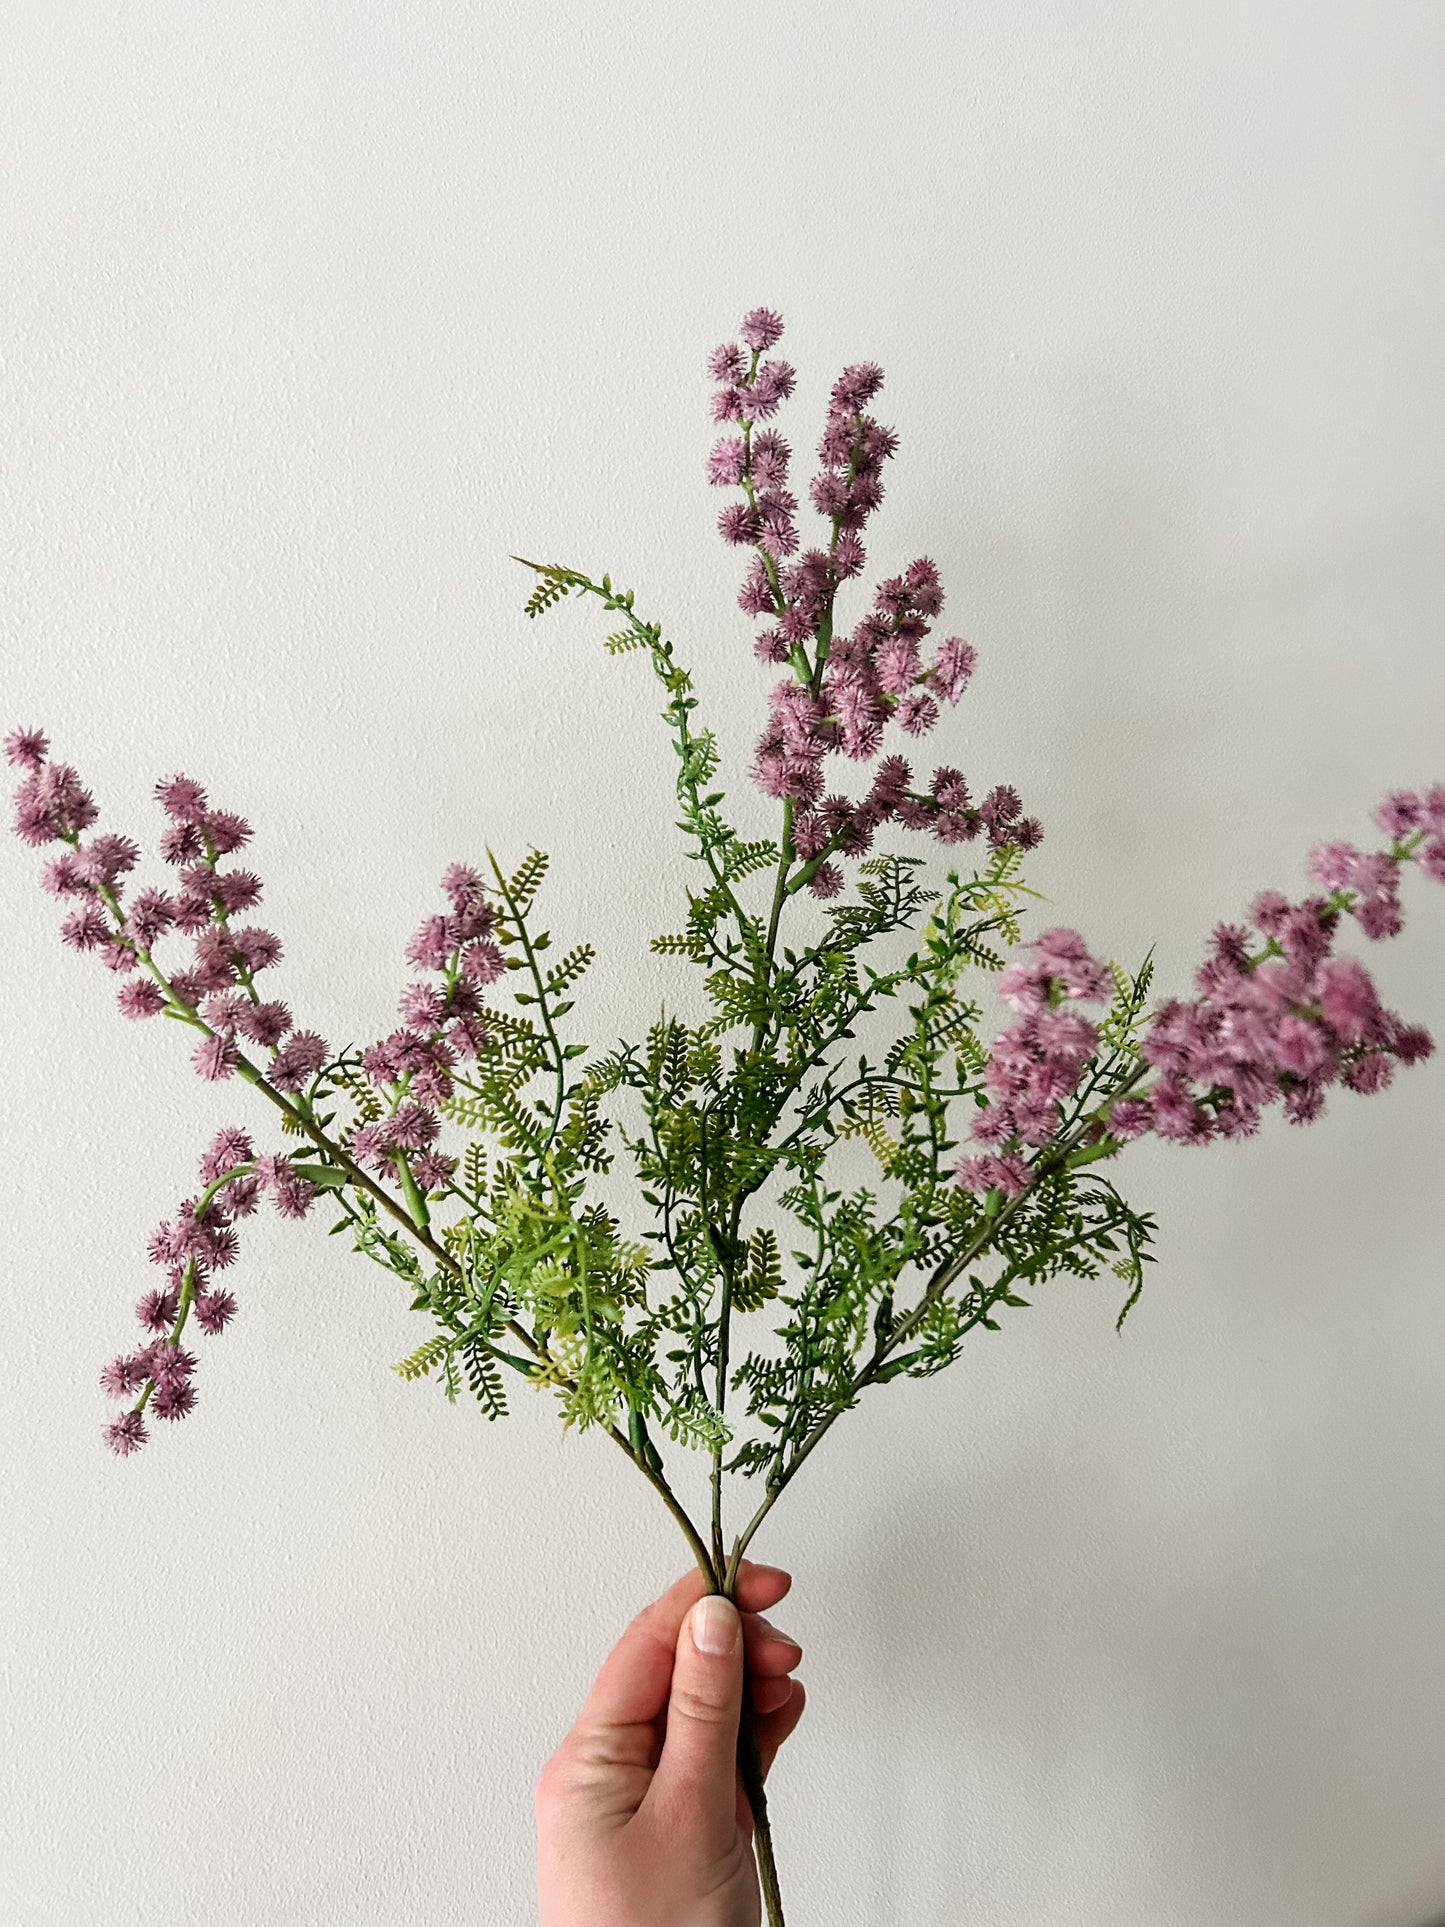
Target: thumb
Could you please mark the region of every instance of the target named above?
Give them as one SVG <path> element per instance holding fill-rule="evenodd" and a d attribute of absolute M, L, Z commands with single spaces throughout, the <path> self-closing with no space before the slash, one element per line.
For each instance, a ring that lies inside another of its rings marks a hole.
<path fill-rule="evenodd" d="M 719 1595 L 706 1595 L 694 1604 L 679 1630 L 662 1752 L 649 1795 L 685 1825 L 704 1855 L 721 1857 L 733 1844 L 736 1827 L 737 1772 L 736 1753 L 744 1678 L 742 1625 L 733 1603 Z"/>

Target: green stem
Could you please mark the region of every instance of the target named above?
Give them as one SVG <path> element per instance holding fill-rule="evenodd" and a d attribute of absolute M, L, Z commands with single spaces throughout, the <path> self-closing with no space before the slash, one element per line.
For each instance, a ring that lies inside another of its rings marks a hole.
<path fill-rule="evenodd" d="M 1025 1191 L 1002 1206 L 963 1249 L 937 1267 L 917 1304 L 891 1331 L 886 1341 L 881 1336 L 867 1364 L 854 1376 L 846 1399 L 817 1421 L 783 1468 L 735 1544 L 728 1564 L 728 1576 L 735 1578 L 737 1566 L 749 1543 L 784 1489 L 842 1412 L 851 1408 L 859 1393 L 874 1381 L 890 1354 L 910 1337 L 938 1297 L 981 1256 L 1022 1207 L 1039 1182 L 1062 1167 L 1093 1126 L 1098 1113 L 1093 1113 L 1062 1139 L 1049 1147 L 1034 1169 L 1033 1180 Z M 1110 1093 L 1110 1102 L 1148 1074 L 1149 1066 L 1141 1063 L 1131 1076 Z"/>

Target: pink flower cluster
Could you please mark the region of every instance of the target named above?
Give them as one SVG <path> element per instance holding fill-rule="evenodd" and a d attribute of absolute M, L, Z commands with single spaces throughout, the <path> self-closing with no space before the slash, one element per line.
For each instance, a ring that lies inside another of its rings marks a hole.
<path fill-rule="evenodd" d="M 166 1273 L 166 1283 L 147 1292 L 136 1307 L 138 1319 L 151 1338 L 136 1351 L 116 1357 L 102 1374 L 102 1388 L 115 1399 L 140 1398 L 105 1426 L 106 1441 L 122 1457 L 146 1443 L 145 1410 L 164 1421 L 184 1418 L 195 1407 L 195 1356 L 180 1345 L 181 1336 L 191 1316 L 208 1337 L 222 1333 L 237 1311 L 233 1294 L 215 1283 L 215 1274 L 232 1266 L 239 1250 L 235 1221 L 253 1214 L 261 1194 L 269 1194 L 281 1216 L 304 1217 L 317 1192 L 285 1156 L 257 1157 L 249 1135 L 237 1126 L 219 1131 L 200 1161 L 201 1194 L 183 1201 L 173 1216 L 154 1231 L 148 1245 L 149 1260 Z"/>
<path fill-rule="evenodd" d="M 1389 1085 L 1397 1063 L 1411 1065 L 1429 1056 L 1435 1047 L 1428 1031 L 1383 1006 L 1371 974 L 1358 959 L 1333 953 L 1343 917 L 1351 915 L 1372 941 L 1400 933 L 1403 923 L 1398 884 L 1403 863 L 1416 860 L 1427 874 L 1445 882 L 1445 785 L 1421 795 L 1393 791 L 1375 813 L 1375 821 L 1392 837 L 1392 848 L 1365 853 L 1343 842 L 1319 845 L 1311 855 L 1311 873 L 1330 892 L 1293 901 L 1276 891 L 1264 891 L 1250 905 L 1249 927 L 1220 924 L 1213 933 L 1209 955 L 1195 976 L 1200 995 L 1192 1001 L 1168 1000 L 1157 1011 L 1140 1049 L 1147 1062 L 1161 1074 L 1147 1092 L 1119 1099 L 1110 1109 L 1109 1130 L 1123 1139 L 1149 1131 L 1182 1144 L 1254 1135 L 1263 1109 L 1280 1100 L 1290 1122 L 1307 1124 L 1321 1115 L 1332 1083 L 1368 1095 Z"/>
<path fill-rule="evenodd" d="M 453 1070 L 459 1060 L 475 1057 L 488 1041 L 479 992 L 502 974 L 506 963 L 494 939 L 496 919 L 480 875 L 458 863 L 447 870 L 441 882 L 450 910 L 427 919 L 408 945 L 406 957 L 417 968 L 440 975 L 440 983 L 417 981 L 408 986 L 399 1002 L 403 1025 L 362 1053 L 362 1069 L 388 1105 L 385 1116 L 356 1130 L 350 1148 L 358 1163 L 375 1172 L 395 1176 L 404 1161 L 423 1194 L 444 1188 L 455 1171 L 457 1161 L 435 1148 L 441 1122 L 435 1106 L 451 1095 L 454 1087 Z"/>
<path fill-rule="evenodd" d="M 1369 1094 L 1389 1085 L 1397 1063 L 1417 1064 L 1435 1049 L 1430 1033 L 1383 1006 L 1371 974 L 1358 959 L 1333 953 L 1342 920 L 1349 915 L 1372 941 L 1400 933 L 1403 923 L 1399 884 L 1403 864 L 1415 860 L 1428 875 L 1445 883 L 1445 784 L 1423 793 L 1392 791 L 1375 811 L 1375 821 L 1391 838 L 1391 848 L 1365 852 L 1348 843 L 1324 843 L 1311 852 L 1311 874 L 1329 893 L 1294 901 L 1275 891 L 1263 891 L 1250 906 L 1249 927 L 1220 923 L 1196 977 L 1197 999 L 1167 999 L 1154 1012 L 1140 1045 L 1141 1057 L 1158 1074 L 1148 1089 L 1120 1094 L 1107 1106 L 1107 1130 L 1122 1141 L 1152 1133 L 1186 1145 L 1254 1136 L 1264 1109 L 1279 1101 L 1290 1122 L 1307 1123 L 1321 1115 L 1330 1084 Z M 1075 1094 L 1099 1043 L 1096 1027 L 1065 1005 L 1108 998 L 1111 975 L 1072 930 L 1050 930 L 1002 974 L 1000 990 L 1022 1019 L 997 1038 L 982 1081 L 992 1100 L 974 1121 L 973 1136 L 994 1150 L 962 1159 L 957 1176 L 965 1189 L 1017 1197 L 1033 1182 L 1023 1147 L 1049 1144 L 1063 1120 L 1062 1103 Z"/>
<path fill-rule="evenodd" d="M 248 869 L 222 867 L 222 861 L 248 844 L 252 829 L 239 815 L 211 808 L 201 785 L 183 775 L 160 781 L 155 790 L 168 821 L 160 843 L 160 855 L 178 872 L 174 889 L 138 889 L 127 903 L 125 880 L 141 856 L 136 842 L 122 835 L 101 832 L 81 841 L 97 817 L 96 806 L 73 768 L 48 761 L 49 742 L 40 731 L 18 730 L 3 743 L 6 760 L 23 772 L 16 798 L 16 831 L 32 846 L 59 841 L 70 846 L 46 864 L 41 880 L 48 893 L 76 904 L 61 927 L 62 941 L 75 950 L 94 952 L 108 968 L 127 979 L 117 995 L 121 1013 L 133 1019 L 155 1016 L 169 1007 L 198 1017 L 208 1033 L 194 1049 L 192 1060 L 199 1075 L 213 1082 L 236 1074 L 242 1039 L 272 1051 L 268 1075 L 279 1090 L 299 1091 L 327 1061 L 327 1044 L 314 1032 L 295 1032 L 285 1004 L 260 998 L 254 979 L 281 959 L 281 943 L 271 932 L 253 925 L 236 927 L 231 919 L 252 909 L 263 893 L 259 879 Z M 180 969 L 160 970 L 151 953 L 168 934 L 193 939 L 193 950 Z"/>
<path fill-rule="evenodd" d="M 53 895 L 77 900 L 61 934 L 72 948 L 99 951 L 109 966 L 126 977 L 119 1006 L 131 1018 L 169 1011 L 205 1033 L 192 1058 L 201 1076 L 214 1081 L 245 1071 L 306 1117 L 331 1053 L 321 1035 L 296 1028 L 285 1004 L 260 998 L 253 979 L 280 958 L 280 943 L 269 932 L 230 923 L 259 900 L 261 884 L 249 871 L 221 868 L 221 860 L 243 847 L 252 833 L 240 817 L 211 808 L 199 783 L 179 775 L 158 784 L 156 793 L 168 819 L 160 853 L 178 872 L 176 888 L 126 893 L 125 882 L 141 854 L 129 838 L 94 833 L 97 808 L 73 768 L 50 762 L 48 740 L 38 731 L 20 730 L 5 739 L 4 754 L 22 773 L 16 804 L 17 831 L 32 845 L 60 842 L 69 846 L 46 864 L 44 884 Z M 458 1065 L 489 1044 L 481 994 L 507 967 L 496 938 L 496 916 L 479 873 L 457 863 L 441 879 L 448 909 L 428 919 L 407 946 L 407 959 L 428 977 L 409 983 L 400 1000 L 401 1025 L 361 1054 L 362 1069 L 385 1105 L 383 1116 L 356 1129 L 345 1149 L 364 1171 L 399 1182 L 406 1197 L 445 1189 L 457 1162 L 439 1149 L 440 1105 L 452 1094 Z M 282 1217 L 302 1218 L 317 1195 L 314 1185 L 284 1156 L 257 1157 L 244 1131 L 223 1130 L 201 1161 L 206 1190 L 155 1233 L 149 1256 L 168 1276 L 137 1308 L 151 1339 L 107 1367 L 103 1384 L 114 1397 L 140 1399 L 107 1426 L 107 1441 L 123 1455 L 146 1441 L 146 1408 L 161 1418 L 181 1418 L 195 1405 L 194 1358 L 179 1345 L 191 1314 L 204 1333 L 219 1332 L 234 1313 L 234 1299 L 211 1282 L 236 1256 L 236 1224 L 267 1193 Z M 168 974 L 151 953 L 164 936 L 192 937 L 194 953 Z M 259 1067 L 240 1053 L 243 1040 L 271 1053 Z"/>
<path fill-rule="evenodd" d="M 1091 955 L 1082 937 L 1072 929 L 1056 928 L 1044 932 L 1028 948 L 1026 956 L 1006 967 L 999 981 L 1000 993 L 1021 1019 L 997 1038 L 982 1080 L 992 1100 L 974 1119 L 973 1138 L 995 1149 L 962 1159 L 956 1172 L 962 1188 L 981 1194 L 997 1188 L 1008 1199 L 1021 1195 L 1033 1179 L 1020 1147 L 1047 1145 L 1063 1122 L 1063 1103 L 1077 1092 L 1086 1066 L 1099 1044 L 1097 1027 L 1069 1005 L 1107 1001 L 1113 986 L 1108 966 Z"/>
<path fill-rule="evenodd" d="M 882 386 L 883 372 L 872 362 L 850 365 L 833 385 L 810 498 L 832 525 L 828 545 L 797 554 L 796 499 L 786 488 L 792 449 L 773 429 L 754 430 L 794 388 L 794 371 L 786 362 L 758 360 L 782 336 L 781 318 L 759 308 L 743 319 L 741 345 L 724 342 L 709 359 L 715 420 L 739 423 L 741 433 L 720 438 L 707 458 L 711 483 L 743 488 L 746 500 L 723 509 L 718 523 L 725 540 L 755 550 L 739 603 L 770 622 L 754 646 L 760 659 L 792 668 L 771 692 L 769 720 L 757 748 L 754 777 L 766 793 L 793 805 L 793 850 L 814 869 L 810 885 L 818 896 L 833 896 L 843 885 L 831 855 L 860 856 L 883 821 L 894 820 L 954 844 L 986 831 L 991 844 L 1034 848 L 1043 832 L 1008 785 L 996 788 L 976 806 L 959 771 L 939 768 L 925 791 L 912 790 L 909 762 L 895 754 L 884 759 L 866 796 L 857 802 L 826 791 L 822 762 L 832 753 L 865 763 L 880 755 L 889 722 L 918 738 L 938 722 L 940 702 L 957 703 L 972 676 L 977 652 L 959 636 L 948 636 L 927 661 L 921 648 L 944 601 L 938 571 L 926 556 L 878 585 L 872 610 L 848 634 L 833 634 L 836 589 L 864 568 L 863 526 L 883 499 L 882 464 L 896 452 L 897 436 L 864 410 Z"/>

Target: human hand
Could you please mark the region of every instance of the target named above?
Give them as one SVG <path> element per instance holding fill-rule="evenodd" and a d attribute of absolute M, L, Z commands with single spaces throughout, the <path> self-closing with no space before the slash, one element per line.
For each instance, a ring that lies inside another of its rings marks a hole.
<path fill-rule="evenodd" d="M 788 1676 L 801 1658 L 801 1647 L 760 1617 L 792 1584 L 786 1571 L 743 1560 L 738 1568 L 737 1605 L 705 1592 L 701 1572 L 693 1570 L 637 1615 L 604 1663 L 576 1722 L 542 1770 L 537 1790 L 539 1927 L 759 1927 L 760 1899 L 752 1848 L 752 1814 L 736 1768 L 737 1737 L 745 1674 L 763 1773 L 804 1711 L 804 1685 Z"/>

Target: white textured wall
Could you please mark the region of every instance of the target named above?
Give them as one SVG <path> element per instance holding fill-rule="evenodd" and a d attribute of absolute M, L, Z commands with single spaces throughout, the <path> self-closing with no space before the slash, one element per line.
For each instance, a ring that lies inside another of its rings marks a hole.
<path fill-rule="evenodd" d="M 252 817 L 291 999 L 330 1036 L 375 1036 L 391 1018 L 403 943 L 452 855 L 551 846 L 553 927 L 597 937 L 593 1036 L 636 1025 L 670 980 L 644 950 L 682 886 L 653 691 L 579 607 L 529 626 L 513 548 L 609 568 L 670 624 L 739 759 L 764 691 L 705 483 L 707 350 L 756 302 L 782 309 L 801 384 L 783 425 L 806 451 L 837 367 L 877 357 L 903 447 L 869 545 L 883 570 L 930 552 L 983 661 L 973 692 L 935 740 L 974 774 L 1016 780 L 1050 829 L 1032 873 L 1063 919 L 1124 958 L 1159 939 L 1163 987 L 1184 988 L 1208 926 L 1267 883 L 1299 889 L 1310 842 L 1359 832 L 1384 786 L 1445 776 L 1445 401 L 1441 278 L 1445 13 L 1435 0 L 785 5 L 775 10 L 443 0 L 11 0 L 0 23 L 3 721 L 46 724 L 120 826 L 155 831 L 149 783 L 181 765 Z M 1338 1100 L 1320 1127 L 1199 1154 L 1146 1146 L 1119 1173 L 1163 1221 L 1158 1273 L 1122 1341 L 1107 1288 L 1057 1288 L 942 1380 L 890 1387 L 839 1428 L 757 1547 L 791 1565 L 812 1706 L 776 1777 L 775 1808 L 790 1920 L 1037 1927 L 1417 1927 L 1445 1908 L 1445 1294 L 1440 1251 L 1445 1058 L 1375 1100 Z M 622 1620 L 686 1563 L 669 1521 L 603 1443 L 571 1440 L 530 1400 L 500 1429 L 385 1370 L 420 1334 L 389 1281 L 308 1227 L 256 1222 L 237 1279 L 244 1317 L 207 1356 L 198 1414 L 124 1465 L 102 1451 L 97 1369 L 127 1335 L 147 1230 L 187 1187 L 197 1146 L 248 1094 L 197 1082 L 176 1039 L 117 1019 L 106 974 L 61 950 L 28 853 L 0 851 L 5 1200 L 0 1403 L 0 1916 L 7 1927 L 263 1922 L 507 1927 L 530 1918 L 532 1780 Z M 1417 883 L 1406 937 L 1374 954 L 1389 999 L 1445 1034 L 1445 892 Z"/>

